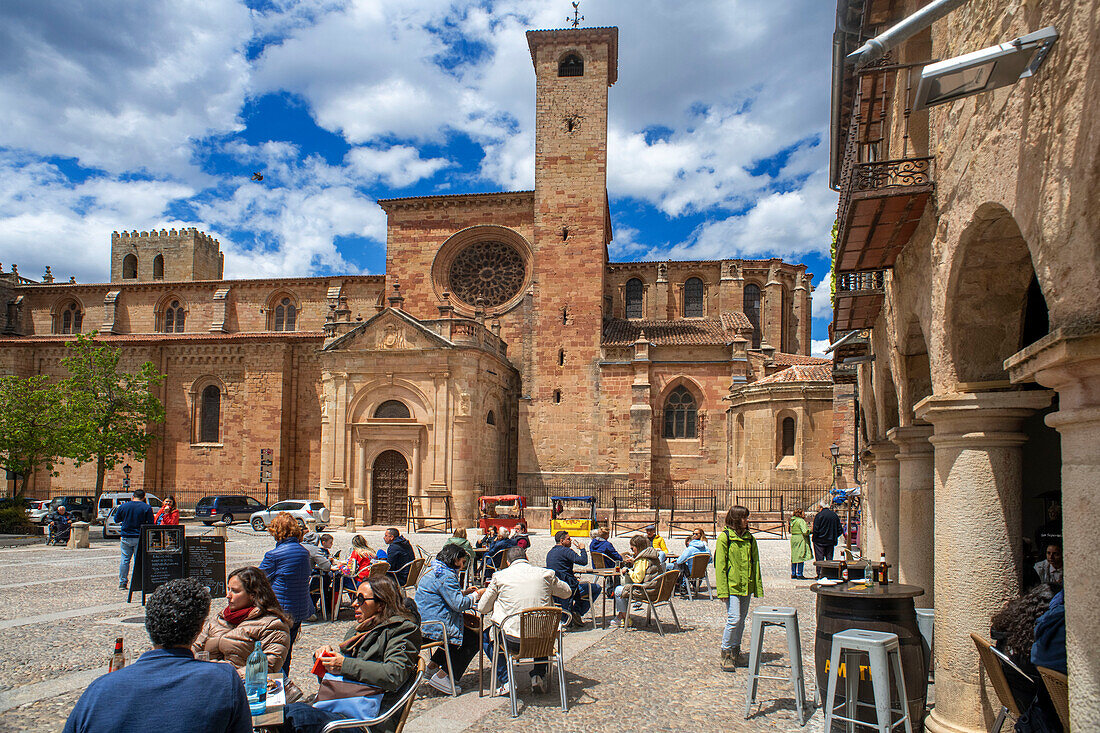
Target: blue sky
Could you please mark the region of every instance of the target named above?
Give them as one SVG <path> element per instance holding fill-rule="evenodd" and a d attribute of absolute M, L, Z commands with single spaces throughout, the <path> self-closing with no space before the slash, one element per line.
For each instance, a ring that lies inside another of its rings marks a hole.
<path fill-rule="evenodd" d="M 571 3 L 544 0 L 485 2 L 334 0 L 87 0 L 77 15 L 65 0 L 14 0 L 0 4 L 0 262 L 36 279 L 49 264 L 57 278 L 96 283 L 108 279 L 110 231 L 195 226 L 222 240 L 228 278 L 383 272 L 386 219 L 376 198 L 533 188 L 534 77 L 524 30 L 564 27 Z M 834 8 L 820 0 L 697 0 L 689 4 L 638 0 L 584 0 L 584 26 L 619 26 L 619 80 L 610 91 L 608 184 L 615 230 L 612 259 L 782 258 L 807 264 L 814 277 L 814 338 L 819 349 L 828 324 L 828 243 L 837 197 L 826 185 L 829 57 Z"/>

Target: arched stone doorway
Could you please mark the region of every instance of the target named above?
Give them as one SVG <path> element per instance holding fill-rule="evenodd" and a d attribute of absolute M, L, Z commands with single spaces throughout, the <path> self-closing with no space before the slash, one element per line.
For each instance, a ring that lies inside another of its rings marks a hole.
<path fill-rule="evenodd" d="M 381 453 L 373 462 L 371 487 L 372 491 L 372 524 L 402 525 L 406 520 L 409 483 L 409 469 L 407 461 L 401 453 L 395 450 L 388 450 Z"/>

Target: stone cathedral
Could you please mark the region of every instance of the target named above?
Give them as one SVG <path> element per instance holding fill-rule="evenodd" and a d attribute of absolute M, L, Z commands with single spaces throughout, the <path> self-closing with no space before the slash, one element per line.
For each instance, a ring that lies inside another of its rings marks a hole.
<path fill-rule="evenodd" d="M 261 497 L 259 450 L 273 449 L 271 497 L 321 497 L 336 515 L 367 524 L 403 522 L 410 498 L 449 498 L 460 522 L 474 517 L 479 484 L 505 489 L 527 479 L 790 483 L 829 480 L 833 427 L 831 362 L 809 356 L 811 276 L 803 265 L 767 260 L 610 262 L 611 220 L 606 182 L 608 89 L 617 81 L 617 28 L 528 31 L 537 103 L 534 191 L 382 199 L 389 220 L 385 275 L 225 280 L 219 243 L 196 229 L 116 233 L 112 238 L 111 283 L 87 284 L 30 281 L 14 271 L 0 275 L 0 374 L 58 374 L 72 333 L 98 331 L 102 341 L 121 347 L 128 368 L 150 360 L 167 376 L 159 394 L 168 414 L 147 457 L 134 465 L 131 480 L 157 493 L 245 493 Z M 33 478 L 34 493 L 95 485 L 87 465 Z M 106 476 L 109 488 L 121 485 L 121 470 Z"/>

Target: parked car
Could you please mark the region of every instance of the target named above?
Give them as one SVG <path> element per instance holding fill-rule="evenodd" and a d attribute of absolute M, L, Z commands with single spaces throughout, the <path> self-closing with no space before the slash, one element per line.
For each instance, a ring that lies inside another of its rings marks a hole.
<path fill-rule="evenodd" d="M 50 509 L 50 500 L 42 500 L 32 499 L 26 511 L 29 520 L 33 523 L 47 525 L 47 519 Z"/>
<path fill-rule="evenodd" d="M 104 522 L 115 507 L 124 502 L 129 501 L 132 497 L 132 491 L 123 491 L 121 492 L 103 492 L 100 497 L 97 509 L 97 522 Z M 161 500 L 154 495 L 147 492 L 145 496 L 147 503 L 156 510 L 160 508 L 161 504 Z"/>
<path fill-rule="evenodd" d="M 73 517 L 73 521 L 92 521 L 95 517 L 95 496 L 69 495 L 55 497 L 48 505 L 47 512 L 53 511 L 59 506 L 64 505 L 68 513 Z"/>
<path fill-rule="evenodd" d="M 121 536 L 120 527 L 119 523 L 115 520 L 115 513 L 119 506 L 125 502 L 119 501 L 115 506 L 110 509 L 107 515 L 103 520 L 103 526 L 102 535 L 104 539 L 117 538 Z M 159 498 L 147 493 L 145 499 L 155 513 L 160 509 L 162 502 Z M 133 495 L 127 494 L 127 500 Z"/>
<path fill-rule="evenodd" d="M 294 517 L 302 528 L 306 528 L 306 519 L 313 518 L 317 521 L 316 530 L 323 530 L 330 520 L 329 509 L 321 501 L 302 499 L 292 499 L 278 502 L 266 509 L 253 513 L 250 518 L 250 523 L 253 529 L 258 532 L 264 531 L 269 523 L 281 512 L 287 512 Z"/>
<path fill-rule="evenodd" d="M 201 498 L 195 508 L 195 517 L 208 526 L 219 520 L 229 524 L 243 519 L 260 510 L 266 509 L 266 505 L 253 498 L 243 495 L 215 495 Z"/>

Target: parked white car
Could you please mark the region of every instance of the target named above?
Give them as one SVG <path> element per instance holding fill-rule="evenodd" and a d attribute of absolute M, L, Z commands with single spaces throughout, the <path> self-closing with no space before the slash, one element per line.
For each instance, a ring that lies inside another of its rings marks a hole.
<path fill-rule="evenodd" d="M 302 528 L 306 527 L 306 520 L 311 518 L 315 520 L 317 530 L 323 530 L 330 520 L 330 514 L 328 509 L 321 501 L 301 499 L 292 499 L 278 502 L 267 509 L 255 512 L 250 517 L 250 523 L 253 529 L 258 532 L 264 531 L 269 523 L 281 512 L 287 512 L 294 517 Z"/>
<path fill-rule="evenodd" d="M 117 538 L 121 536 L 120 527 L 119 523 L 115 520 L 115 511 L 122 502 L 121 502 L 111 509 L 103 521 L 103 528 L 102 535 L 104 539 Z M 158 511 L 162 504 L 161 500 L 154 496 L 147 493 L 146 500 L 150 505 L 154 512 Z"/>
<path fill-rule="evenodd" d="M 115 507 L 124 502 L 129 501 L 132 497 L 132 491 L 126 491 L 122 492 L 103 492 L 100 496 L 97 508 L 97 523 L 103 523 L 111 513 Z M 161 500 L 154 495 L 146 492 L 146 500 L 155 510 L 160 508 Z"/>
<path fill-rule="evenodd" d="M 28 519 L 33 523 L 43 525 L 47 524 L 47 518 L 50 511 L 50 499 L 40 500 L 30 500 L 30 505 L 27 510 Z"/>

